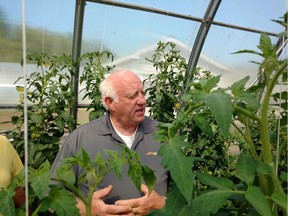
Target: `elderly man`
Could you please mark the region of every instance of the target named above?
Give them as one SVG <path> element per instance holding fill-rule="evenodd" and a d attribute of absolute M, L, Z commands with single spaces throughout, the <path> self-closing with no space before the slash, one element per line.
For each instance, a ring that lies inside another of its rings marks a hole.
<path fill-rule="evenodd" d="M 72 132 L 59 152 L 52 167 L 52 175 L 61 160 L 74 155 L 78 152 L 80 148 L 84 148 L 90 155 L 93 159 L 98 152 L 107 149 L 121 151 L 123 147 L 119 143 L 124 143 L 131 149 L 137 152 L 140 156 L 141 163 L 148 166 L 155 171 L 156 179 L 156 183 L 154 191 L 148 196 L 148 190 L 147 186 L 143 184 L 141 188 L 142 193 L 137 190 L 128 176 L 127 171 L 123 171 L 122 178 L 118 179 L 113 172 L 109 173 L 100 184 L 98 190 L 94 192 L 92 204 L 92 215 L 146 215 L 150 210 L 159 209 L 165 206 L 165 196 L 167 188 L 167 172 L 161 165 L 161 158 L 156 154 L 151 154 L 151 152 L 157 152 L 161 144 L 154 140 L 153 134 L 156 129 L 157 123 L 149 117 L 145 117 L 146 102 L 142 82 L 138 76 L 133 72 L 129 70 L 118 70 L 109 75 L 106 79 L 101 82 L 100 87 L 101 94 L 104 106 L 107 110 L 107 114 L 100 118 L 81 126 Z M 85 215 L 85 205 L 79 198 L 77 206 L 80 210 L 81 215 Z M 88 185 L 81 185 L 81 192 L 86 195 L 88 191 Z"/>

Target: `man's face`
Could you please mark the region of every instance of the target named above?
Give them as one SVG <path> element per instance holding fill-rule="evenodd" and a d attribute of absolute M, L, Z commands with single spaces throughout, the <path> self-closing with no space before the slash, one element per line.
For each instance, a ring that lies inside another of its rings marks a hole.
<path fill-rule="evenodd" d="M 116 86 L 118 97 L 118 102 L 113 103 L 114 108 L 114 112 L 112 114 L 117 121 L 124 126 L 132 126 L 137 125 L 143 121 L 144 121 L 145 110 L 146 106 L 146 101 L 143 88 L 143 84 L 139 78 L 133 74 L 129 74 L 124 77 L 121 81 L 117 82 Z"/>

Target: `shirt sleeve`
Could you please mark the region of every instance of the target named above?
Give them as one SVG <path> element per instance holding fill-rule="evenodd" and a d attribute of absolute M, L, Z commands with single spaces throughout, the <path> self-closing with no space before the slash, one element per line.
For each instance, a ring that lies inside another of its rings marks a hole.
<path fill-rule="evenodd" d="M 0 136 L 0 187 L 7 188 L 10 183 L 12 178 L 16 176 L 21 172 L 23 168 L 23 164 L 19 156 L 16 151 L 12 145 L 5 136 L 1 135 Z"/>
<path fill-rule="evenodd" d="M 24 167 L 22 162 L 18 154 L 14 148 L 13 148 L 12 144 L 9 143 L 11 148 L 10 149 L 11 157 L 13 160 L 12 159 L 11 170 L 11 176 L 12 178 L 17 176 L 23 169 Z"/>

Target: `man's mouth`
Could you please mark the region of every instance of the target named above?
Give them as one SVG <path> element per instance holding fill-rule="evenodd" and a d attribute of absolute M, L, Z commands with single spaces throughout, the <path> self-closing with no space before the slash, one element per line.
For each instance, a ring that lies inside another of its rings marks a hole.
<path fill-rule="evenodd" d="M 139 113 L 144 114 L 145 113 L 145 109 L 143 107 L 142 109 L 138 109 L 137 108 L 136 113 Z"/>

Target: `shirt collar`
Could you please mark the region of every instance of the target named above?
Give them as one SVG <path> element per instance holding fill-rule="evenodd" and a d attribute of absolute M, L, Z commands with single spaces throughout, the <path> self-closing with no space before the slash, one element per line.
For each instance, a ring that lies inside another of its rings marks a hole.
<path fill-rule="evenodd" d="M 101 124 L 102 126 L 99 131 L 100 135 L 105 135 L 112 134 L 114 131 L 109 115 L 110 115 L 108 111 L 107 111 L 105 115 L 98 120 L 100 120 L 102 124 Z M 153 132 L 155 129 L 154 124 L 152 125 L 148 122 L 150 118 L 149 117 L 145 117 L 144 121 L 138 125 L 138 131 L 142 131 L 144 134 Z"/>

